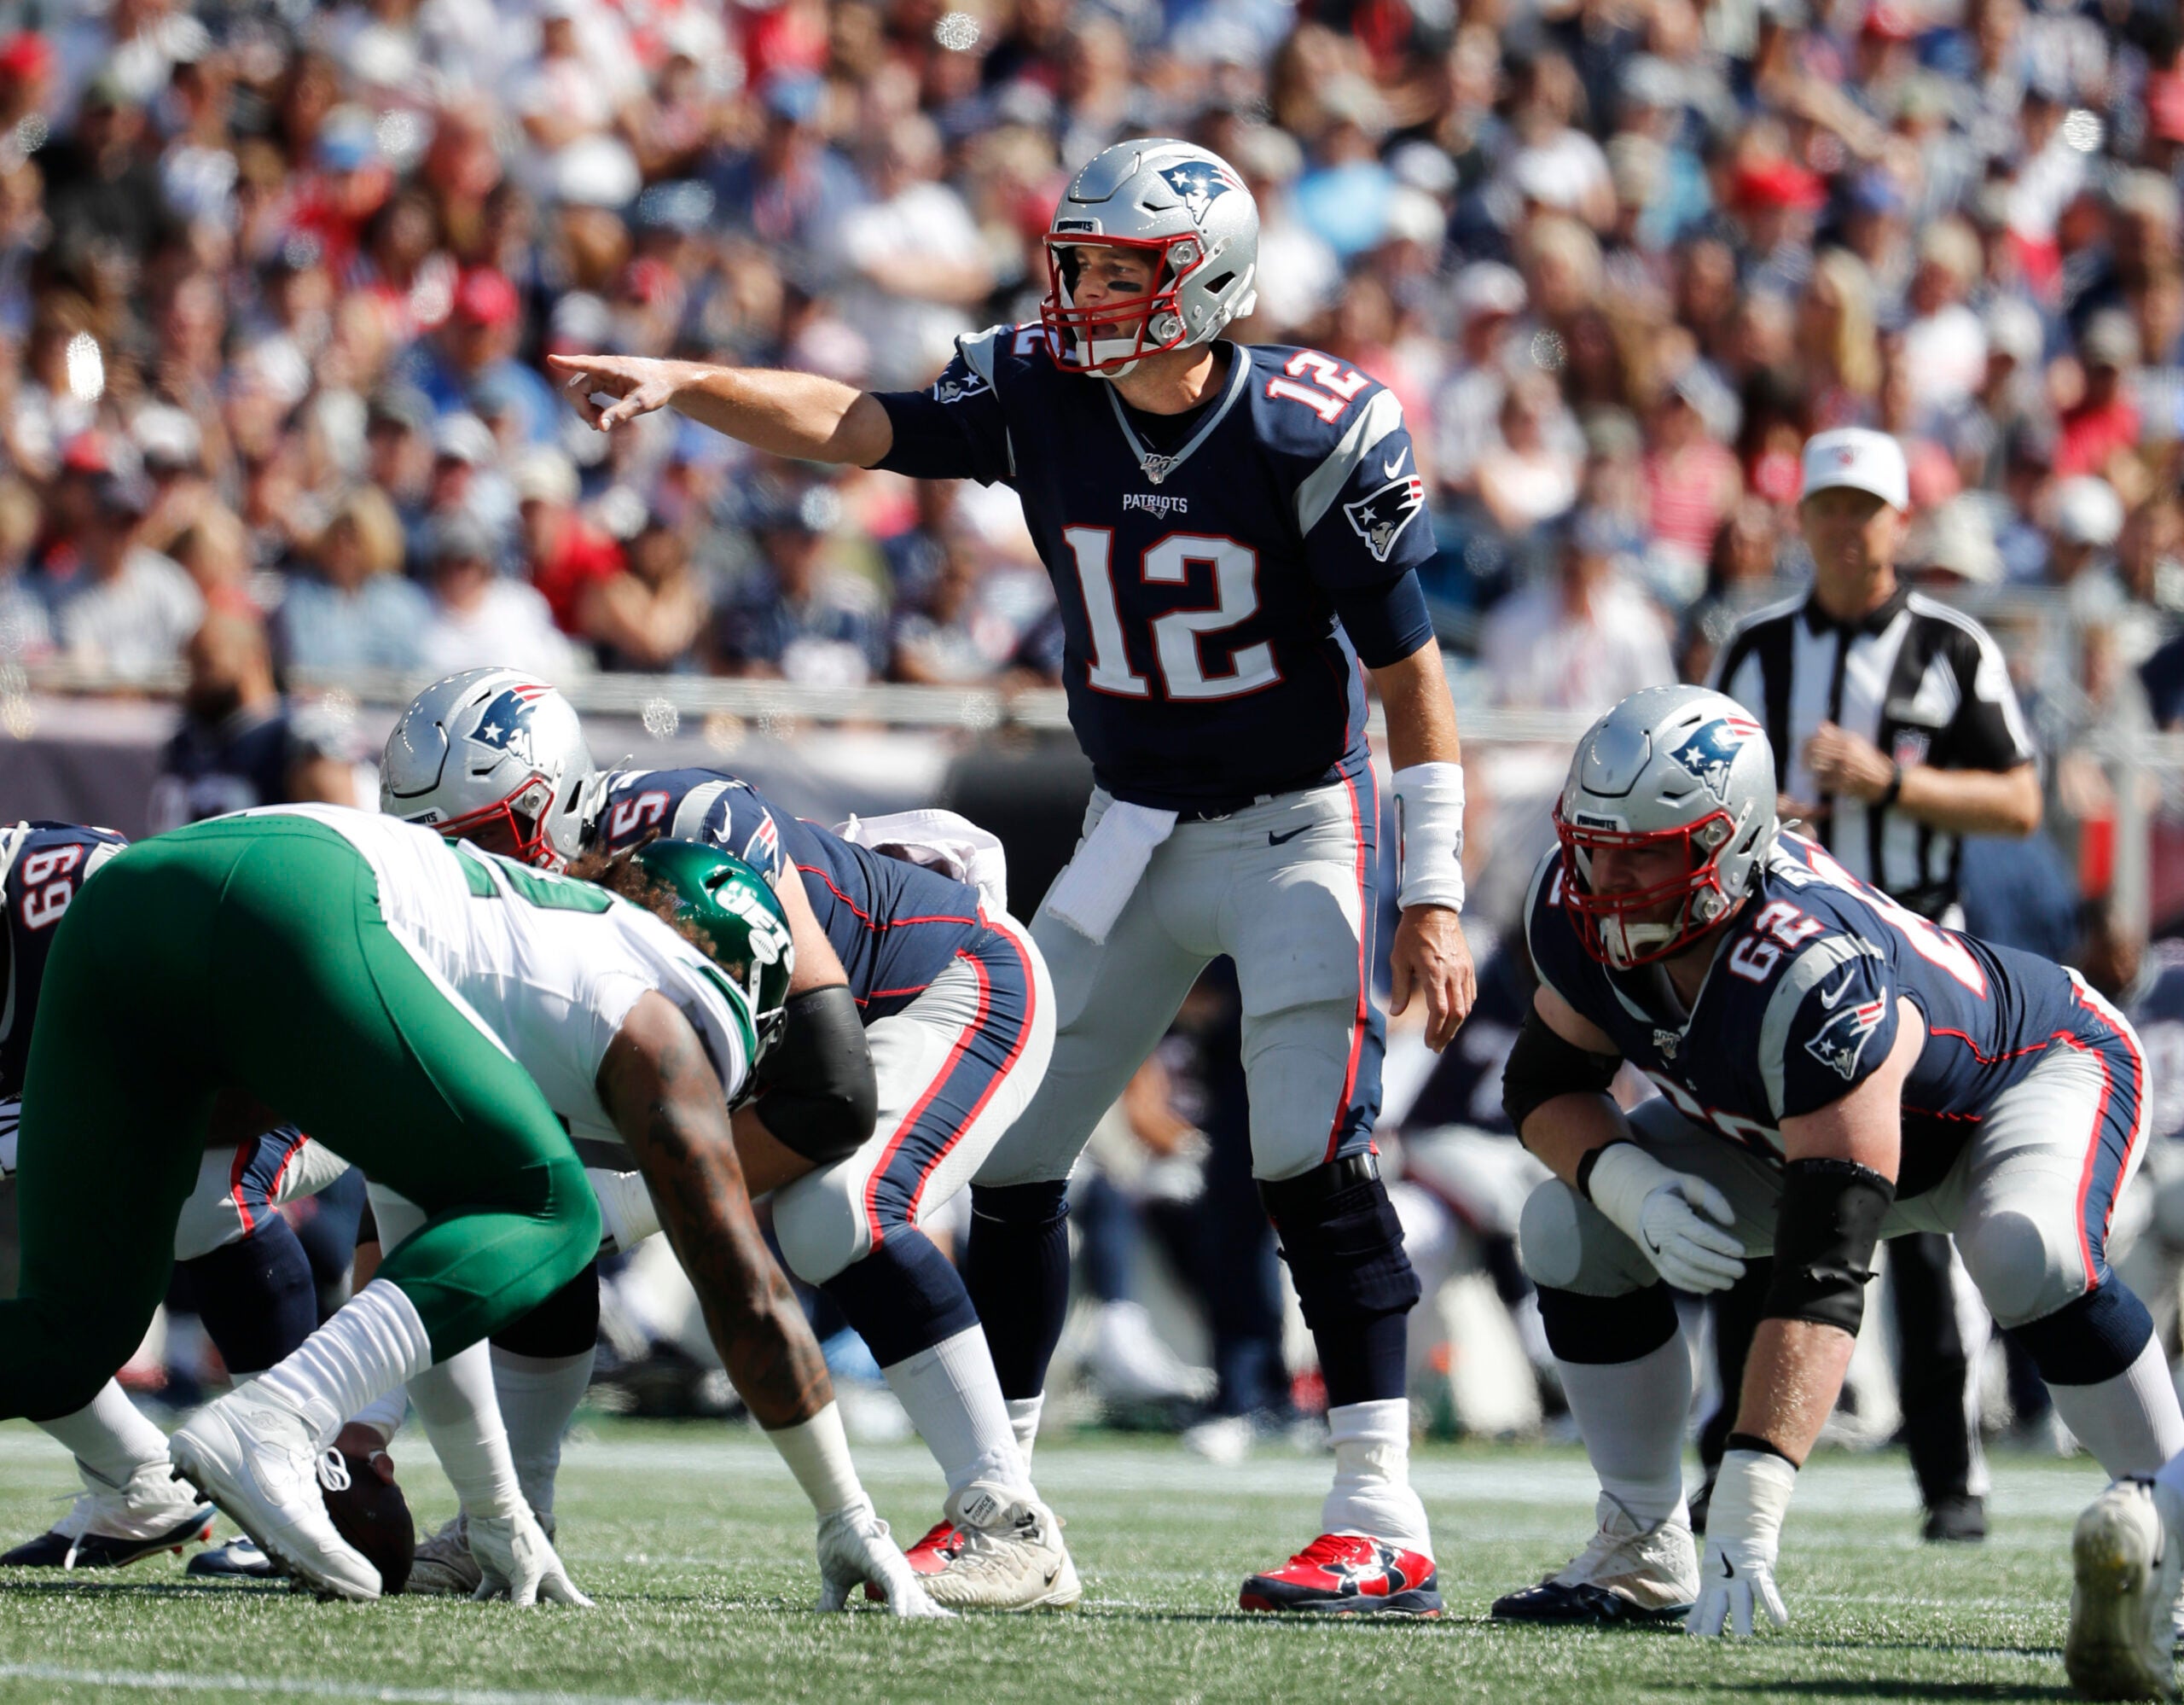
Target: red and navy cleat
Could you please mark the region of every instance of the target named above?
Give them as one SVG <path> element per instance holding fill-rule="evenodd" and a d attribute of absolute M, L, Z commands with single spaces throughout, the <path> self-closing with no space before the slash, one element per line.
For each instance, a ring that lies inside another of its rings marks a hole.
<path fill-rule="evenodd" d="M 961 1552 L 965 1543 L 962 1533 L 944 1518 L 904 1552 L 905 1558 L 913 1572 L 924 1576 L 941 1574 Z M 886 1603 L 886 1591 L 877 1582 L 866 1582 L 865 1595 L 868 1602 Z"/>
<path fill-rule="evenodd" d="M 1400 1615 L 1433 1618 L 1443 1610 L 1436 1568 L 1431 1558 L 1366 1535 L 1324 1533 L 1278 1570 L 1247 1578 L 1240 1593 L 1240 1607 L 1244 1610 L 1333 1615 Z"/>

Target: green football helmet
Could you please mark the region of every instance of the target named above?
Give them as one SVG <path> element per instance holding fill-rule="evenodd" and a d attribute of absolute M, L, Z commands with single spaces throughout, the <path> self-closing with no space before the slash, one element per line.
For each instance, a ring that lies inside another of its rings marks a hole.
<path fill-rule="evenodd" d="M 691 842 L 661 839 L 646 844 L 633 855 L 638 867 L 677 898 L 676 917 L 695 927 L 711 946 L 710 957 L 747 1010 L 753 1031 L 752 1071 L 779 1039 L 784 1027 L 794 957 L 791 928 L 781 903 L 760 870 L 724 850 Z"/>

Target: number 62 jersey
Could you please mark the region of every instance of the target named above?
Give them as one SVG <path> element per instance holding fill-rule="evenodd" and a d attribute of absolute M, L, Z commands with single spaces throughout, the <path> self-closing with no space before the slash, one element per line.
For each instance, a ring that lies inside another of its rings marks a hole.
<path fill-rule="evenodd" d="M 1928 1036 L 1903 1089 L 1898 1196 L 1911 1197 L 1940 1180 L 1997 1096 L 2027 1076 L 2057 1043 L 2099 1051 L 2135 1080 L 2110 1083 L 2114 1096 L 2136 1107 L 2144 1091 L 2141 1055 L 2120 1015 L 2071 972 L 2045 959 L 1940 928 L 1857 880 L 1813 841 L 1784 832 L 1736 917 L 1720 931 L 1711 966 L 1688 1015 L 1676 1012 L 1658 966 L 1615 972 L 1587 953 L 1563 904 L 1563 853 L 1550 852 L 1535 876 L 1526 911 L 1528 939 L 1541 980 L 1613 1040 L 1618 1050 L 1692 1121 L 1773 1161 L 1781 1160 L 1780 1122 L 1839 1101 L 1889 1057 L 1899 1030 L 1898 998 L 1908 998 L 1923 1015 Z"/>
<path fill-rule="evenodd" d="M 1413 654 L 1432 634 L 1413 569 L 1434 552 L 1423 483 L 1395 395 L 1362 373 L 1316 350 L 1216 343 L 1227 359 L 1205 401 L 1182 416 L 1153 416 L 1129 408 L 1112 381 L 1057 368 L 1039 326 L 1000 327 L 958 341 L 959 354 L 928 392 L 882 394 L 894 441 L 879 466 L 914 477 L 1004 482 L 1019 492 L 1035 544 L 1054 585 L 1066 641 L 1063 675 L 1072 725 L 1101 785 L 1118 799 L 1159 808 L 1217 814 L 1261 796 L 1356 777 L 1365 768 L 1365 701 L 1358 660 L 1379 668 Z"/>

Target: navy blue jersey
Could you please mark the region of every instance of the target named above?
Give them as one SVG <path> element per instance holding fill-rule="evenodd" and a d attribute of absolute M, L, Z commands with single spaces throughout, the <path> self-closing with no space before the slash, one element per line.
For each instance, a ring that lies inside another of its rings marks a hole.
<path fill-rule="evenodd" d="M 849 986 L 867 1022 L 898 1012 L 922 992 L 982 929 L 978 890 L 931 870 L 847 842 L 831 830 L 780 812 L 746 783 L 725 772 L 701 769 L 611 771 L 598 814 L 586 829 L 588 847 L 610 853 L 638 845 L 655 834 L 721 847 L 761 870 L 777 887 L 794 872 L 799 875 L 816 918 L 845 969 Z"/>
<path fill-rule="evenodd" d="M 959 341 L 959 354 L 929 392 L 883 395 L 895 439 L 881 466 L 919 478 L 967 478 L 1012 486 L 1056 590 L 1064 637 L 1062 676 L 1073 728 L 1101 786 L 1123 800 L 1163 808 L 1211 811 L 1363 772 L 1365 703 L 1358 659 L 1377 668 L 1414 653 L 1432 634 L 1413 570 L 1435 550 L 1412 444 L 1392 393 L 1345 364 L 1313 350 L 1222 344 L 1228 364 L 1211 401 L 1185 417 L 1146 417 L 1125 408 L 1112 382 L 1057 368 L 1039 327 L 1000 327 Z"/>
<path fill-rule="evenodd" d="M 206 818 L 264 806 L 292 802 L 289 777 L 295 764 L 326 754 L 335 742 L 307 716 L 299 718 L 285 704 L 244 708 L 210 726 L 187 719 L 162 751 L 160 773 L 152 792 L 150 822 L 154 833 Z"/>
<path fill-rule="evenodd" d="M 1908 998 L 1924 1015 L 1928 1039 L 1904 1087 L 1899 1195 L 1910 1196 L 1937 1181 L 1995 1097 L 2024 1078 L 2057 1036 L 2111 1039 L 2111 1027 L 2082 1001 L 2070 974 L 2053 963 L 1940 928 L 1857 881 L 1813 841 L 1784 833 L 1738 914 L 1722 932 L 1713 962 L 1688 1017 L 1675 1014 L 1658 966 L 1613 972 L 1587 954 L 1562 903 L 1562 852 L 1550 852 L 1536 872 L 1527 906 L 1528 934 L 1539 977 L 1598 1028 L 1688 1118 L 1773 1161 L 1781 1158 L 1780 1121 L 1811 1113 L 1844 1097 L 1889 1057 L 1899 1024 L 1897 997 Z"/>
<path fill-rule="evenodd" d="M 0 833 L 0 900 L 6 911 L 7 983 L 4 997 L 0 997 L 0 1098 L 21 1094 L 43 975 L 56 926 L 89 875 L 128 844 L 125 838 L 107 829 L 35 820 L 17 823 Z"/>
<path fill-rule="evenodd" d="M 2149 1132 L 2155 1140 L 2184 1140 L 2184 942 L 2167 940 L 2149 945 L 2138 988 L 2133 991 L 2125 1010 L 2140 1037 L 2146 1057 L 2151 1098 Z"/>

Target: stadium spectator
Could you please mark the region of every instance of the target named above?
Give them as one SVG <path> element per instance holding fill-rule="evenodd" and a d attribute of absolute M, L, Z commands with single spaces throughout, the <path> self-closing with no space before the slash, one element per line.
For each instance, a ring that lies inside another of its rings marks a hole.
<path fill-rule="evenodd" d="M 1565 530 L 1557 572 L 1516 592 L 1489 614 L 1479 643 L 1497 703 L 1516 708 L 1555 708 L 1597 713 L 1639 688 L 1668 683 L 1675 678 L 1663 623 L 1626 566 L 1639 541 L 1608 515 L 1589 509 L 1577 512 Z"/>
<path fill-rule="evenodd" d="M 497 663 L 526 669 L 556 684 L 572 674 L 575 659 L 569 643 L 555 626 L 546 600 L 531 585 L 495 573 L 491 536 L 476 519 L 460 514 L 447 514 L 436 520 L 425 549 L 427 584 L 431 594 L 432 615 L 419 640 L 420 660 L 435 676 Z"/>
<path fill-rule="evenodd" d="M 885 665 L 885 639 L 877 600 L 869 585 L 828 561 L 828 536 L 841 521 L 842 502 L 832 486 L 813 486 L 799 490 L 781 488 L 763 493 L 752 525 L 764 562 L 721 611 L 716 630 L 716 651 L 723 673 L 775 676 L 817 685 L 857 685 L 877 674 Z"/>
<path fill-rule="evenodd" d="M 279 653 L 289 666 L 316 672 L 369 668 L 409 671 L 417 669 L 433 611 L 429 599 L 402 574 L 406 543 L 395 507 L 378 487 L 365 486 L 351 490 L 338 503 L 313 552 L 316 575 L 292 577 L 275 619 Z"/>
<path fill-rule="evenodd" d="M 683 530 L 656 510 L 648 515 L 626 546 L 624 570 L 586 585 L 578 607 L 578 631 L 595 647 L 602 668 L 665 672 L 688 671 L 699 666 L 697 649 L 711 614 L 709 601 L 691 559 L 690 544 Z"/>
<path fill-rule="evenodd" d="M 136 528 L 151 504 L 150 489 L 140 472 L 104 467 L 104 447 L 88 445 L 77 452 L 61 482 L 75 489 L 79 511 L 73 530 L 55 541 L 40 574 L 63 649 L 78 665 L 126 678 L 149 676 L 172 665 L 204 613 L 204 599 L 189 576 L 173 560 L 136 542 Z"/>

